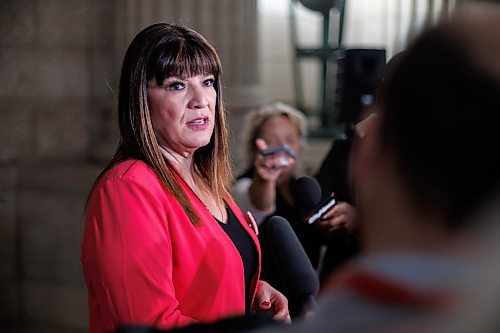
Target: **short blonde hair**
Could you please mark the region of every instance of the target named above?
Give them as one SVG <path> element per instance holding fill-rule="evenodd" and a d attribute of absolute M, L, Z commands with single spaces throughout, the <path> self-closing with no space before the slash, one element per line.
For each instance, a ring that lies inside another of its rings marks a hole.
<path fill-rule="evenodd" d="M 245 120 L 246 127 L 243 135 L 246 152 L 245 166 L 249 169 L 252 165 L 257 153 L 257 148 L 254 141 L 261 136 L 262 129 L 265 123 L 270 119 L 277 116 L 286 116 L 296 128 L 301 139 L 305 138 L 307 129 L 306 119 L 303 113 L 289 105 L 281 102 L 275 102 L 275 103 L 264 105 L 256 109 L 249 113 Z"/>

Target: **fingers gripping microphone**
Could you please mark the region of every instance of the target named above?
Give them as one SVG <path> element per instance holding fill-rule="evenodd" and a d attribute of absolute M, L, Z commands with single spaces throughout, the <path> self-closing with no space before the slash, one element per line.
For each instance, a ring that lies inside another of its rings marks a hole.
<path fill-rule="evenodd" d="M 275 266 L 282 284 L 286 289 L 284 292 L 289 299 L 290 303 L 299 304 L 299 312 L 303 314 L 314 308 L 315 300 L 319 290 L 319 279 L 295 233 L 287 220 L 279 216 L 273 216 L 267 223 L 266 229 L 269 239 L 270 252 L 274 260 Z"/>
<path fill-rule="evenodd" d="M 312 224 L 320 219 L 323 214 L 324 214 L 338 202 L 332 193 L 322 199 L 322 191 L 318 182 L 312 177 L 305 176 L 297 179 L 294 183 L 292 189 L 294 200 L 304 213 L 304 218 L 307 223 Z"/>

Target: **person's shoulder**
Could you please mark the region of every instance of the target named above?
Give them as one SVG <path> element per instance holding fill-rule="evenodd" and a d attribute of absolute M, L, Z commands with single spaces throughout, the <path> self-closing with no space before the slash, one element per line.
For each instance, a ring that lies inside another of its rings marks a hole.
<path fill-rule="evenodd" d="M 146 165 L 143 161 L 134 159 L 130 159 L 120 162 L 109 169 L 105 174 L 103 178 L 106 179 L 117 178 L 130 177 L 134 177 L 140 175 L 147 174 L 154 171 L 150 167 Z"/>
<path fill-rule="evenodd" d="M 238 178 L 234 183 L 232 189 L 235 190 L 242 190 L 247 191 L 250 186 L 253 180 L 251 178 L 245 177 L 241 177 L 243 178 Z"/>
<path fill-rule="evenodd" d="M 101 180 L 102 184 L 103 183 L 111 181 L 116 181 L 121 182 L 121 181 L 138 183 L 146 185 L 156 184 L 159 183 L 159 180 L 153 169 L 144 162 L 140 160 L 133 159 L 129 159 L 121 162 L 115 165 L 107 171 Z"/>

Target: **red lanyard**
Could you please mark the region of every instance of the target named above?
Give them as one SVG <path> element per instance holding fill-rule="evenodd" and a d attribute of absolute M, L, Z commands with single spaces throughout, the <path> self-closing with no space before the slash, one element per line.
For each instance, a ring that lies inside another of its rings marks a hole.
<path fill-rule="evenodd" d="M 415 307 L 425 309 L 443 309 L 452 303 L 450 292 L 440 289 L 435 289 L 423 290 L 402 282 L 391 279 L 378 274 L 353 268 L 349 268 L 335 275 L 328 281 L 327 286 L 323 289 L 328 293 L 334 293 L 340 290 L 348 290 L 366 299 L 379 303 L 390 305 Z"/>

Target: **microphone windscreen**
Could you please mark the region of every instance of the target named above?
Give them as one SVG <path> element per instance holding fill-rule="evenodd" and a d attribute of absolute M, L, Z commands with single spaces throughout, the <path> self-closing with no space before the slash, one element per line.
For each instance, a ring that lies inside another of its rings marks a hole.
<path fill-rule="evenodd" d="M 266 230 L 269 241 L 269 248 L 274 263 L 280 279 L 285 289 L 284 291 L 287 296 L 292 298 L 292 301 L 299 302 L 303 302 L 312 296 L 317 296 L 319 289 L 319 278 L 297 237 L 295 233 L 287 220 L 279 216 L 273 216 L 267 223 Z"/>
<path fill-rule="evenodd" d="M 313 178 L 308 176 L 304 176 L 295 180 L 292 186 L 292 194 L 295 202 L 298 207 L 308 210 L 312 209 L 321 201 L 322 193 L 321 187 L 317 181 Z"/>

